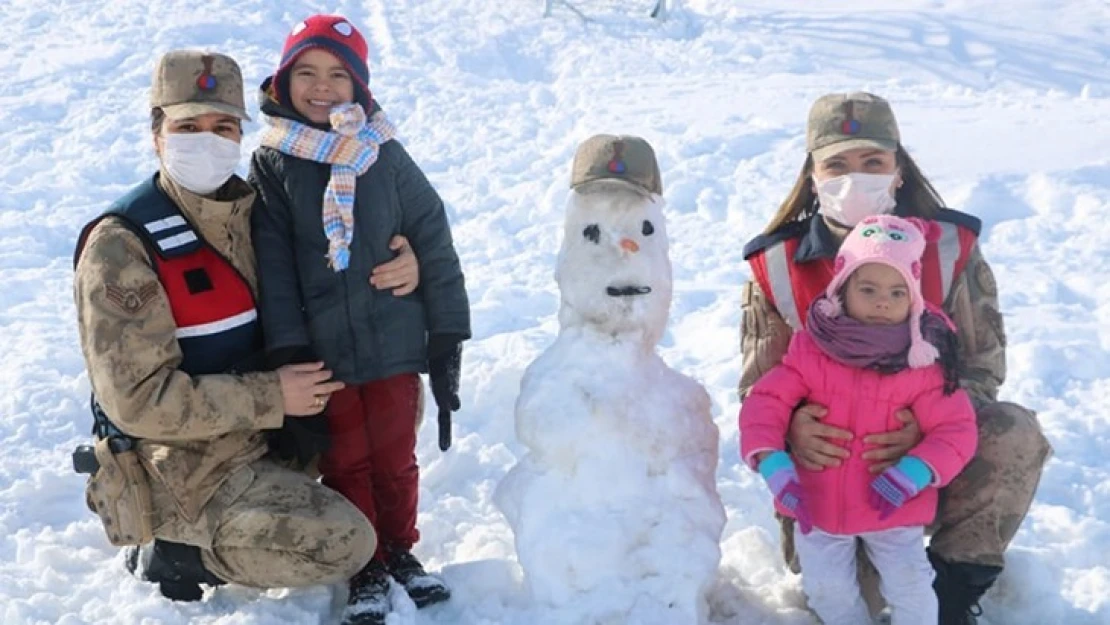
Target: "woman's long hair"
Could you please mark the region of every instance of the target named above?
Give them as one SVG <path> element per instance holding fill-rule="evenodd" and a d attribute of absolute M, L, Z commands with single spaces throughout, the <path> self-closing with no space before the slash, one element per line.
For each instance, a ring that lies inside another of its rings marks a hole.
<path fill-rule="evenodd" d="M 940 209 L 945 207 L 944 201 L 903 147 L 899 145 L 895 153 L 903 184 L 896 190 L 895 197 L 898 207 L 896 211 L 899 216 L 930 218 L 934 217 Z M 815 214 L 817 209 L 817 199 L 812 178 L 814 167 L 812 156 L 808 155 L 790 192 L 763 233 L 770 234 L 788 223 L 805 220 Z"/>

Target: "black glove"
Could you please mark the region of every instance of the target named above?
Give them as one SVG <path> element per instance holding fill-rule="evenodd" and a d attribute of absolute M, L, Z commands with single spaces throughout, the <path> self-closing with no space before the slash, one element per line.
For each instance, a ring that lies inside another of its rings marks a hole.
<path fill-rule="evenodd" d="M 285 417 L 281 429 L 267 431 L 267 440 L 271 453 L 282 461 L 291 462 L 299 469 L 304 469 L 332 446 L 326 417 L 321 410 L 321 414 L 305 417 Z M 315 352 L 306 346 L 281 348 L 267 354 L 266 365 L 272 371 L 284 365 L 318 361 Z"/>
<path fill-rule="evenodd" d="M 298 469 L 304 469 L 332 446 L 326 417 L 322 414 L 308 417 L 285 417 L 281 429 L 270 430 L 267 434 L 270 451 L 280 460 L 290 462 Z"/>
<path fill-rule="evenodd" d="M 428 361 L 430 382 L 434 399 L 438 408 L 439 446 L 441 451 L 445 451 L 451 446 L 451 413 L 458 410 L 461 406 L 458 394 L 460 384 L 462 345 L 463 336 L 448 334 L 434 334 L 429 337 L 428 348 Z"/>

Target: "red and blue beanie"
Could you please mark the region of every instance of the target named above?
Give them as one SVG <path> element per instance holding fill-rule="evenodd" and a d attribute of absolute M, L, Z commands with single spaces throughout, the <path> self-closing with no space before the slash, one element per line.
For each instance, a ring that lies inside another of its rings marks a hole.
<path fill-rule="evenodd" d="M 372 96 L 369 87 L 368 46 L 362 34 L 343 16 L 318 14 L 310 17 L 296 25 L 284 43 L 280 65 L 274 75 L 274 84 L 279 100 L 282 104 L 290 105 L 288 72 L 301 54 L 310 49 L 317 48 L 324 50 L 338 57 L 354 80 L 355 99 L 369 113 L 371 109 Z"/>

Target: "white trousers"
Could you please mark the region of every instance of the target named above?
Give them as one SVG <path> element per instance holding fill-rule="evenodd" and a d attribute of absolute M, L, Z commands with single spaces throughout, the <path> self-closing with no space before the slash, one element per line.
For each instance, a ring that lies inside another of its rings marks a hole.
<path fill-rule="evenodd" d="M 802 584 L 810 606 L 826 625 L 870 625 L 872 621 L 861 595 L 857 577 L 857 539 L 862 542 L 870 559 L 880 575 L 880 590 L 892 612 L 892 625 L 936 625 L 938 618 L 938 603 L 932 584 L 935 574 L 924 549 L 924 527 L 917 526 L 853 535 L 832 535 L 815 528 L 808 536 L 795 529 L 795 544 L 802 570 Z"/>

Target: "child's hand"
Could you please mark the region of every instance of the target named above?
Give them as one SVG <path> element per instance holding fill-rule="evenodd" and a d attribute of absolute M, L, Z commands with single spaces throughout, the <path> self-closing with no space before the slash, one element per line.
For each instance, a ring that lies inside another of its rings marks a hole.
<path fill-rule="evenodd" d="M 758 470 L 768 484 L 776 499 L 786 508 L 792 512 L 802 534 L 809 534 L 812 529 L 812 518 L 804 501 L 802 488 L 793 462 L 788 454 L 782 451 L 776 451 L 766 456 L 760 461 Z"/>
<path fill-rule="evenodd" d="M 869 498 L 869 505 L 880 513 L 880 520 L 884 520 L 891 516 L 895 511 L 919 493 L 932 482 L 933 476 L 931 469 L 921 460 L 912 456 L 904 456 L 896 465 L 887 469 L 872 482 Z"/>

